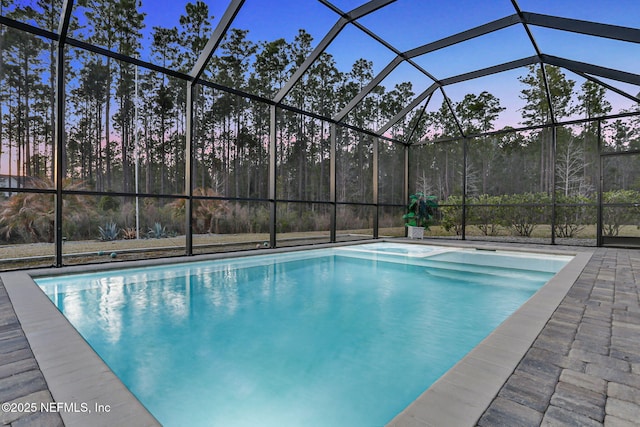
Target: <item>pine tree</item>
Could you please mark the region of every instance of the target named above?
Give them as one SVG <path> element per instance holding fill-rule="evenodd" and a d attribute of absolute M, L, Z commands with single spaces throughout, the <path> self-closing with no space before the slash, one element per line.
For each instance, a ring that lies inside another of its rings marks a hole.
<path fill-rule="evenodd" d="M 4 35 L 5 52 L 4 67 L 6 82 L 15 92 L 13 99 L 14 103 L 13 116 L 9 107 L 11 126 L 9 140 L 14 139 L 16 146 L 16 153 L 17 175 L 22 176 L 34 176 L 41 172 L 33 169 L 32 154 L 38 151 L 38 147 L 41 142 L 41 136 L 37 132 L 33 111 L 34 105 L 43 93 L 42 87 L 39 83 L 45 68 L 41 55 L 46 46 L 43 40 L 35 35 L 23 33 L 16 30 L 8 29 Z M 9 16 L 18 20 L 35 20 L 38 14 L 32 7 L 28 6 L 23 8 L 18 7 Z M 11 157 L 11 142 L 9 142 L 9 149 Z"/>
<path fill-rule="evenodd" d="M 566 78 L 560 68 L 544 64 L 544 68 L 547 78 L 548 90 L 551 100 L 551 107 L 547 95 L 547 88 L 541 66 L 529 66 L 529 74 L 518 79 L 526 87 L 521 90 L 521 97 L 526 103 L 522 110 L 523 124 L 530 126 L 552 123 L 553 120 L 558 121 L 570 116 L 574 110 L 571 102 L 575 81 Z M 554 168 L 552 164 L 552 138 L 550 129 L 545 129 L 536 135 L 540 148 L 539 191 L 544 192 L 550 192 L 553 178 Z"/>
<path fill-rule="evenodd" d="M 180 70 L 184 72 L 190 72 L 206 44 L 211 33 L 211 22 L 214 17 L 209 15 L 209 9 L 207 4 L 201 1 L 194 3 L 186 3 L 185 8 L 185 15 L 181 15 L 179 19 L 179 34 L 180 52 L 178 56 L 180 65 Z M 206 131 L 210 126 L 209 113 L 212 109 L 211 91 L 206 91 L 197 84 L 194 96 L 193 145 L 193 150 L 199 163 L 194 168 L 200 172 L 200 187 L 207 187 L 208 174 L 206 168 L 206 145 L 205 138 Z M 205 69 L 202 78 L 211 79 L 211 68 L 215 66 L 215 61 L 211 60 L 209 66 Z"/>
<path fill-rule="evenodd" d="M 118 113 L 114 114 L 114 128 L 120 132 L 120 150 L 122 174 L 122 191 L 131 191 L 135 188 L 132 184 L 133 168 L 130 157 L 133 151 L 134 115 L 134 99 L 135 71 L 134 66 L 124 63 L 117 63 L 118 72 L 115 93 L 119 106 Z M 116 6 L 115 37 L 119 52 L 131 57 L 135 57 L 139 55 L 141 31 L 144 27 L 144 15 L 137 10 L 138 0 L 121 0 Z"/>
<path fill-rule="evenodd" d="M 500 105 L 500 100 L 490 93 L 483 91 L 479 95 L 469 94 L 465 95 L 462 101 L 456 103 L 454 108 L 464 130 L 467 135 L 472 134 L 490 132 L 494 127 L 494 123 L 498 118 L 500 113 L 506 109 Z M 481 189 L 479 189 L 483 194 L 487 194 L 489 187 L 488 179 L 492 171 L 493 162 L 498 154 L 497 139 L 484 136 L 479 139 L 472 142 L 478 153 L 470 162 L 480 157 L 481 163 L 480 177 L 476 180 L 481 181 Z"/>

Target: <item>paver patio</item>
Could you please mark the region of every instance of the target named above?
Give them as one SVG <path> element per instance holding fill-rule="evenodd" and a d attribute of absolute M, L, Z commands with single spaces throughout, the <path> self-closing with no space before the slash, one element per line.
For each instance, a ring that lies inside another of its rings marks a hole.
<path fill-rule="evenodd" d="M 640 306 L 639 291 L 640 269 L 640 251 L 634 250 L 598 248 L 585 268 L 530 349 L 479 421 L 478 426 L 561 426 L 637 426 L 640 419 Z"/>

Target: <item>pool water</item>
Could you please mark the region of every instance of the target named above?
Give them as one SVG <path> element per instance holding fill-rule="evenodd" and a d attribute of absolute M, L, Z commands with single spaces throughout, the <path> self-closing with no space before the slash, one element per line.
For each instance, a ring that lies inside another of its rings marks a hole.
<path fill-rule="evenodd" d="M 384 425 L 416 398 L 540 288 L 569 260 L 530 254 L 515 256 L 521 267 L 516 267 L 512 255 L 403 244 L 382 243 L 205 262 L 39 279 L 37 283 L 116 374 L 163 425 L 288 426 Z M 511 268 L 491 266 L 507 261 Z"/>

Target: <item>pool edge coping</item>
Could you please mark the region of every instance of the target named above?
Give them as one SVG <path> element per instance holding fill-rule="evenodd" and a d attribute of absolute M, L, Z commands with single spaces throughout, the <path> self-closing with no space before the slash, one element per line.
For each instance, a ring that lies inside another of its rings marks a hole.
<path fill-rule="evenodd" d="M 119 411 L 101 414 L 100 421 L 91 418 L 92 425 L 161 425 L 126 387 L 40 289 L 32 278 L 45 275 L 50 276 L 146 266 L 281 253 L 376 242 L 409 243 L 472 248 L 477 247 L 474 243 L 421 241 L 385 238 L 372 240 L 226 253 L 91 265 L 4 272 L 0 274 L 26 336 L 55 401 L 60 402 L 83 402 L 113 405 Z M 389 422 L 387 426 L 404 426 L 475 425 L 515 369 L 594 253 L 595 248 L 582 248 L 581 252 L 569 249 L 512 247 L 497 244 L 478 248 L 485 249 L 575 256 L 570 262 L 533 296 L 453 367 Z M 67 427 L 87 425 L 87 414 L 60 412 Z M 77 360 L 81 365 L 76 366 L 70 361 Z"/>

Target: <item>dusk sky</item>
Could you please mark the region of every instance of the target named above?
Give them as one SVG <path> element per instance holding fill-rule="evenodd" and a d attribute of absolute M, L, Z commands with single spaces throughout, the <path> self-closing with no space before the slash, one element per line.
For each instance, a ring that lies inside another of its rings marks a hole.
<path fill-rule="evenodd" d="M 450 0 L 444 1 L 398 0 L 359 20 L 361 24 L 377 34 L 400 51 L 405 51 L 515 13 L 511 0 Z M 317 0 L 246 0 L 231 27 L 249 30 L 248 39 L 255 42 L 284 38 L 290 42 L 302 27 L 314 37 L 314 47 L 336 22 L 339 16 Z M 439 80 L 487 67 L 536 55 L 522 24 L 514 26 L 415 58 L 415 62 Z M 640 45 L 530 26 L 534 37 L 543 53 L 637 74 L 640 63 Z M 637 19 L 640 14 L 640 0 L 517 0 L 522 11 L 531 12 L 637 28 Z M 502 124 L 517 125 L 523 103 L 518 97 L 522 88 L 516 77 L 526 74 L 525 68 L 445 87 L 446 95 L 458 102 L 466 93 L 477 93 L 486 90 L 497 96 L 508 109 L 499 117 Z M 352 25 L 347 25 L 326 50 L 334 56 L 339 70 L 347 73 L 358 58 L 370 59 L 377 75 L 396 55 Z M 141 59 L 148 61 L 152 27 L 179 27 L 179 16 L 185 14 L 186 1 L 142 0 L 142 11 L 146 14 Z M 419 94 L 432 84 L 432 80 L 407 63 L 403 63 L 382 83 L 389 91 L 396 83 L 412 80 L 414 93 Z M 229 4 L 226 0 L 206 0 L 214 28 Z M 607 98 L 615 106 L 614 112 L 633 107 L 633 102 L 615 93 L 610 93 Z M 334 4 L 345 12 L 366 3 L 361 0 L 334 0 Z M 608 82 L 634 96 L 640 91 L 640 87 L 617 82 Z M 576 90 L 585 79 L 565 70 L 568 78 L 576 80 Z M 438 92 L 429 107 L 436 110 L 442 101 Z M 87 23 L 77 5 L 76 12 L 82 22 Z M 19 2 L 35 5 L 35 0 Z"/>
<path fill-rule="evenodd" d="M 361 19 L 360 23 L 386 40 L 401 52 L 515 13 L 511 0 L 473 1 L 469 0 L 435 1 L 399 0 Z M 281 0 L 272 2 L 261 0 L 247 0 L 232 26 L 249 30 L 248 38 L 255 42 L 280 38 L 292 40 L 299 28 L 303 28 L 314 37 L 314 47 L 337 21 L 337 15 L 318 1 Z M 416 63 L 440 79 L 534 55 L 534 50 L 522 26 L 514 26 L 415 59 Z M 635 73 L 640 65 L 640 46 L 632 44 L 537 27 L 532 27 L 533 34 L 543 53 Z M 524 11 L 631 27 L 637 26 L 637 18 L 640 14 L 640 3 L 636 0 L 518 0 L 519 7 Z M 396 55 L 354 27 L 348 25 L 326 50 L 334 56 L 340 71 L 349 71 L 354 61 L 362 57 L 372 60 L 376 74 Z M 447 95 L 455 101 L 460 99 L 467 93 L 488 90 L 500 98 L 509 108 L 500 119 L 505 122 L 517 122 L 522 102 L 518 97 L 521 87 L 517 79 L 525 70 L 516 70 L 445 88 Z M 184 13 L 183 3 L 145 0 L 142 8 L 147 14 L 148 31 L 154 25 L 171 26 L 178 25 L 179 16 Z M 414 92 L 419 93 L 431 85 L 432 81 L 408 64 L 402 64 L 382 84 L 390 90 L 395 83 L 410 80 L 414 83 Z M 228 2 L 208 0 L 215 25 L 226 9 Z M 360 0 L 335 0 L 334 4 L 345 12 L 366 3 Z M 632 102 L 612 92 L 608 99 L 619 108 L 631 108 Z M 634 95 L 639 92 L 640 88 L 616 82 L 610 82 Z M 585 80 L 567 71 L 567 77 L 576 81 L 577 88 Z M 431 101 L 436 109 L 441 101 Z"/>

